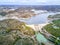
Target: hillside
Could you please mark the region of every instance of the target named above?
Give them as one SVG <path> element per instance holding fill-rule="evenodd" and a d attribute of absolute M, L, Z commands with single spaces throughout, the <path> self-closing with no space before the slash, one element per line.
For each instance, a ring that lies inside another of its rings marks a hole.
<path fill-rule="evenodd" d="M 0 21 L 0 45 L 22 45 L 20 44 L 25 45 L 38 45 L 38 44 L 35 38 L 32 38 L 35 34 L 34 30 L 31 28 L 26 26 L 25 23 L 19 21 L 14 19 L 5 19 L 7 20 Z M 27 42 L 28 42 L 28 43 L 27 44 Z"/>

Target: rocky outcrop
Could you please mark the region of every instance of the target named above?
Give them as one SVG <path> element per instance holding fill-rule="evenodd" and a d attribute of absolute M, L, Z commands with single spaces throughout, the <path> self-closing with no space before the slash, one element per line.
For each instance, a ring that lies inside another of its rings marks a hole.
<path fill-rule="evenodd" d="M 7 17 L 11 17 L 24 18 L 29 18 L 36 15 L 34 11 L 31 11 L 31 8 L 30 10 L 28 9 L 23 9 L 17 8 L 19 9 L 13 9 L 15 10 L 9 9 L 6 10 L 6 9 L 1 10 L 0 15 L 3 16 Z"/>

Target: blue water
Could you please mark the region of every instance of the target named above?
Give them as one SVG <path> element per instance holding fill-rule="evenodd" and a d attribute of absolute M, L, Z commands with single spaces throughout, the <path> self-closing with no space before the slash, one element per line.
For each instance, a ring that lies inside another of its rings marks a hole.
<path fill-rule="evenodd" d="M 50 15 L 53 15 L 57 13 L 47 12 L 49 13 L 40 14 L 32 17 L 26 20 L 27 19 L 23 20 L 22 21 L 28 24 L 40 24 L 45 23 L 49 21 L 47 17 Z"/>
<path fill-rule="evenodd" d="M 36 39 L 40 42 L 42 42 L 47 43 L 48 41 L 47 40 L 42 34 L 38 33 L 36 35 Z"/>

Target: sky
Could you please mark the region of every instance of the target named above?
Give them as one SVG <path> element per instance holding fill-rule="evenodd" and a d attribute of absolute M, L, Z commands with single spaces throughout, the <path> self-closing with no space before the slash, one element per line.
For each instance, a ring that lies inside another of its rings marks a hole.
<path fill-rule="evenodd" d="M 0 5 L 6 5 L 4 4 L 9 5 L 60 5 L 60 0 L 0 0 Z"/>

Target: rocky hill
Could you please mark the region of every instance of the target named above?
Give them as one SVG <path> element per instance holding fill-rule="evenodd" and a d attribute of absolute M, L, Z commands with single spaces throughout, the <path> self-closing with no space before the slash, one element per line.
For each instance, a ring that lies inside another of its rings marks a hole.
<path fill-rule="evenodd" d="M 26 26 L 26 24 L 17 20 L 13 19 L 8 19 L 0 21 L 0 45 L 38 45 L 38 44 L 35 38 L 31 38 L 35 35 L 35 31 L 31 28 Z"/>

